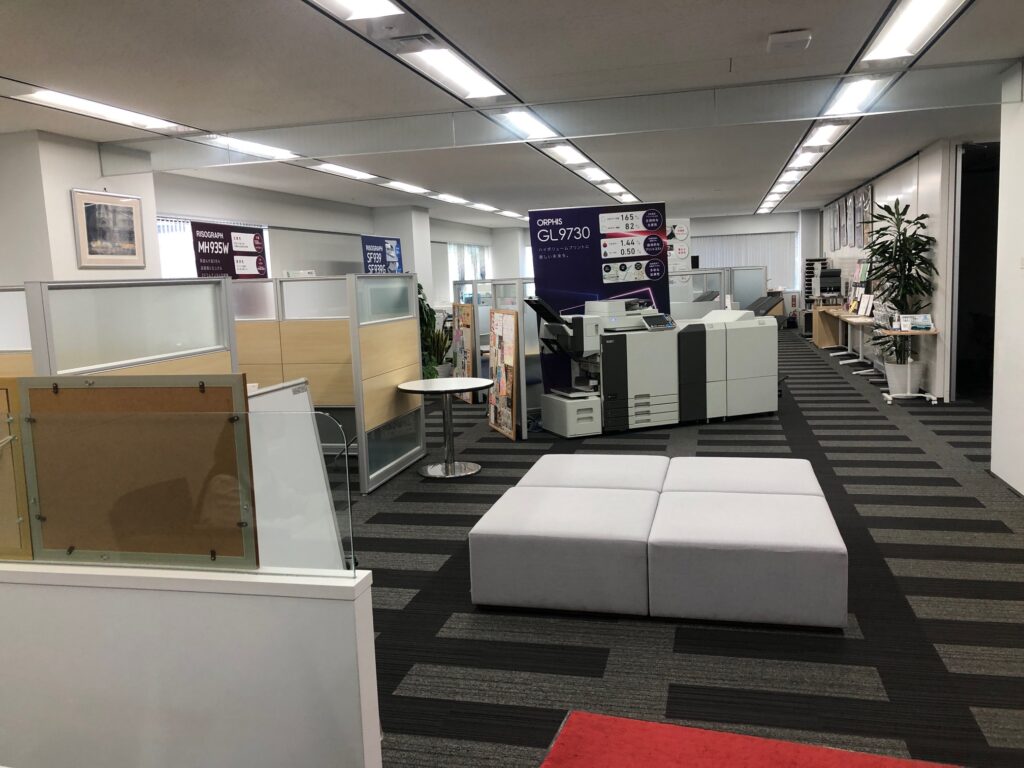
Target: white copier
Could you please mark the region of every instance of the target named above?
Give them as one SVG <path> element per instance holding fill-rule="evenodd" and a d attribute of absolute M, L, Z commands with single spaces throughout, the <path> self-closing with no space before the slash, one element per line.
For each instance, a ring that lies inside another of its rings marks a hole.
<path fill-rule="evenodd" d="M 755 317 L 753 312 L 745 310 L 714 310 L 698 320 L 681 321 L 678 333 L 679 419 L 683 422 L 767 412 L 778 411 L 778 325 L 773 317 Z"/>
<path fill-rule="evenodd" d="M 571 361 L 571 386 L 553 389 L 543 396 L 542 406 L 544 427 L 564 437 L 679 423 L 678 349 L 675 323 L 672 318 L 638 302 L 625 300 L 587 301 L 582 314 L 558 315 L 544 302 L 528 299 L 541 319 L 541 340 L 548 348 L 568 354 Z"/>

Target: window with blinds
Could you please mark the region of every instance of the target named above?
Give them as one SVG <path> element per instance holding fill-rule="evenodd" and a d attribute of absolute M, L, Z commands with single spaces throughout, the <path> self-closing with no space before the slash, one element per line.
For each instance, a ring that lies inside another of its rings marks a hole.
<path fill-rule="evenodd" d="M 797 234 L 793 232 L 771 233 L 691 237 L 691 253 L 699 256 L 699 267 L 704 268 L 743 266 L 767 266 L 768 286 L 773 287 L 780 286 L 790 290 L 800 290 L 800 260 L 797 245 Z"/>

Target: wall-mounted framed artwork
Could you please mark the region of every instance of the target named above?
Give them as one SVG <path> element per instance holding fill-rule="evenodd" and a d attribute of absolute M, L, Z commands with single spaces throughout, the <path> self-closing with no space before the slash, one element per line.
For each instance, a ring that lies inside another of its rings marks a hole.
<path fill-rule="evenodd" d="M 78 267 L 82 269 L 140 269 L 146 267 L 143 243 L 141 197 L 115 194 L 73 188 L 71 192 L 78 262 Z"/>

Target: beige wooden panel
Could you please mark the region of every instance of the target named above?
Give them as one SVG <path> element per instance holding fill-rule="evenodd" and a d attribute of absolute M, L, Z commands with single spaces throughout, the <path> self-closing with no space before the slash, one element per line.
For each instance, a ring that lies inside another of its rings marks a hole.
<path fill-rule="evenodd" d="M 0 447 L 0 559 L 31 559 L 32 554 L 24 480 L 24 467 L 20 439 Z M 14 381 L 0 381 L 0 441 L 18 433 L 17 424 L 7 422 L 8 414 L 16 411 L 17 400 L 19 396 Z"/>
<path fill-rule="evenodd" d="M 284 364 L 283 369 L 283 380 L 288 381 L 301 378 L 308 379 L 312 400 L 316 406 L 351 406 L 355 404 L 352 366 L 348 364 L 339 364 L 306 363 L 302 364 Z"/>
<path fill-rule="evenodd" d="M 422 396 L 400 392 L 397 388 L 398 384 L 421 378 L 421 365 L 419 361 L 412 365 L 391 371 L 363 381 L 363 403 L 364 425 L 367 431 L 420 407 L 422 403 Z"/>
<path fill-rule="evenodd" d="M 281 364 L 274 365 L 270 364 L 239 364 L 238 368 L 240 373 L 246 374 L 246 384 L 257 384 L 263 387 L 271 386 L 282 383 L 286 380 L 284 376 Z"/>
<path fill-rule="evenodd" d="M 9 377 L 28 376 L 32 376 L 34 372 L 33 358 L 31 352 L 0 352 L 0 376 Z"/>
<path fill-rule="evenodd" d="M 418 319 L 412 318 L 407 320 L 364 326 L 359 328 L 360 340 L 361 374 L 364 381 L 378 376 L 387 372 L 405 368 L 421 362 Z M 418 379 L 422 376 L 418 374 L 407 379 Z"/>
<path fill-rule="evenodd" d="M 133 366 L 106 371 L 95 375 L 182 375 L 217 374 L 233 374 L 230 353 L 226 351 L 222 351 Z"/>
<path fill-rule="evenodd" d="M 282 362 L 286 364 L 305 363 L 334 363 L 351 364 L 352 360 L 349 321 L 345 319 L 330 319 L 328 320 L 287 320 L 280 323 Z"/>
<path fill-rule="evenodd" d="M 247 364 L 257 364 L 261 365 L 274 364 L 280 366 L 282 359 L 280 330 L 278 320 L 269 321 L 239 321 L 235 323 L 236 345 L 237 358 L 240 365 Z"/>

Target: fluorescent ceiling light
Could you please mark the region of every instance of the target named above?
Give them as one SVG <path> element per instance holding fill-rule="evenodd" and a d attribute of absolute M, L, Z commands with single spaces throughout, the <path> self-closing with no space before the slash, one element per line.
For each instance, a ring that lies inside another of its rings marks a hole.
<path fill-rule="evenodd" d="M 820 159 L 824 153 L 809 151 L 800 151 L 787 166 L 787 168 L 808 169 L 814 166 Z"/>
<path fill-rule="evenodd" d="M 403 14 L 405 12 L 389 0 L 334 0 L 334 5 L 341 6 L 344 20 L 349 21 L 365 19 L 370 19 Z"/>
<path fill-rule="evenodd" d="M 52 90 L 38 90 L 30 94 L 16 97 L 20 100 L 61 109 L 83 115 L 146 130 L 182 130 L 183 126 L 150 116 Z"/>
<path fill-rule="evenodd" d="M 611 178 L 607 173 L 600 168 L 595 166 L 590 166 L 581 169 L 577 172 L 589 181 L 594 182 L 598 182 L 607 180 Z"/>
<path fill-rule="evenodd" d="M 429 190 L 418 186 L 399 181 L 389 181 L 383 186 L 414 194 L 426 194 Z"/>
<path fill-rule="evenodd" d="M 527 215 L 525 216 L 521 216 L 520 219 L 524 221 L 529 221 L 529 216 Z"/>
<path fill-rule="evenodd" d="M 297 158 L 298 155 L 288 150 L 250 141 L 227 136 L 213 135 L 208 138 L 215 143 L 221 145 L 229 150 L 253 156 L 276 160 L 285 160 Z"/>
<path fill-rule="evenodd" d="M 565 165 L 576 165 L 590 162 L 587 157 L 574 147 L 568 144 L 558 144 L 546 147 L 545 146 L 544 151 L 553 156 Z"/>
<path fill-rule="evenodd" d="M 786 196 L 781 193 L 772 193 L 765 196 L 765 202 L 778 202 Z"/>
<path fill-rule="evenodd" d="M 611 182 L 609 183 L 599 185 L 601 189 L 610 194 L 621 194 L 626 192 L 625 188 L 620 184 L 616 182 Z"/>
<path fill-rule="evenodd" d="M 437 195 L 438 199 L 449 203 L 458 204 L 467 204 L 469 201 L 460 197 L 446 193 L 442 193 Z"/>
<path fill-rule="evenodd" d="M 529 140 L 553 138 L 559 135 L 527 110 L 515 110 L 496 115 L 521 137 Z"/>
<path fill-rule="evenodd" d="M 769 214 L 772 212 L 773 208 L 766 208 L 762 207 L 757 210 L 757 214 Z"/>
<path fill-rule="evenodd" d="M 466 99 L 476 99 L 506 95 L 504 91 L 483 74 L 448 48 L 433 48 L 399 55 L 405 60 L 444 86 Z"/>
<path fill-rule="evenodd" d="M 916 55 L 964 2 L 966 0 L 903 0 L 899 7 L 888 19 L 862 60 L 873 61 L 903 58 Z"/>
<path fill-rule="evenodd" d="M 474 209 L 486 212 L 494 212 L 498 210 L 498 208 L 486 204 L 478 203 L 473 203 L 470 207 L 474 208 Z"/>
<path fill-rule="evenodd" d="M 825 113 L 827 115 L 842 115 L 862 113 L 872 102 L 883 85 L 887 83 L 890 78 L 860 78 L 846 81 L 841 87 Z"/>
<path fill-rule="evenodd" d="M 313 167 L 317 170 L 358 180 L 366 180 L 376 178 L 373 174 L 330 163 L 322 163 Z"/>
<path fill-rule="evenodd" d="M 794 184 L 800 181 L 804 174 L 804 171 L 792 170 L 788 170 L 779 177 L 779 181 L 785 183 L 792 183 Z"/>
<path fill-rule="evenodd" d="M 802 146 L 807 148 L 814 147 L 824 147 L 831 146 L 845 129 L 845 124 L 825 123 L 816 126 Z"/>
<path fill-rule="evenodd" d="M 505 216 L 511 218 L 517 218 L 518 220 L 522 216 L 516 212 L 506 210 L 504 211 L 500 211 L 500 215 Z"/>
<path fill-rule="evenodd" d="M 619 196 L 617 198 L 620 202 L 625 203 L 631 203 L 638 202 L 638 198 L 631 194 L 627 193 Z"/>

